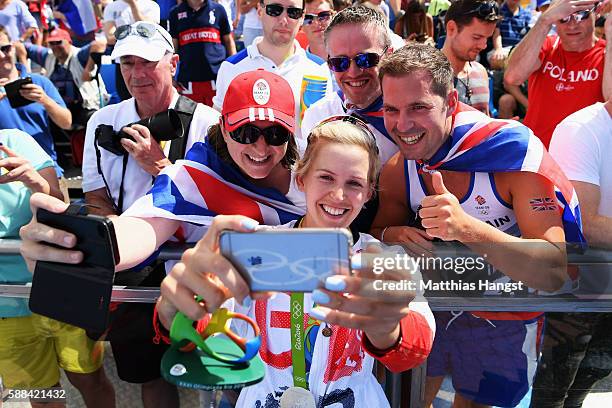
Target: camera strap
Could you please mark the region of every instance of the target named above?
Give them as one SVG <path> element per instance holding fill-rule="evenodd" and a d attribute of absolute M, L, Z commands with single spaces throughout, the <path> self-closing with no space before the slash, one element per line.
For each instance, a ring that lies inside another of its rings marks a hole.
<path fill-rule="evenodd" d="M 197 107 L 197 103 L 190 99 L 180 94 L 174 109 L 177 113 L 185 131 L 183 137 L 171 141 L 171 143 L 168 158 L 172 164 L 177 160 L 184 158 L 186 152 L 186 148 L 190 127 L 194 113 Z"/>
<path fill-rule="evenodd" d="M 98 139 L 99 138 L 95 137 L 94 144 L 96 155 L 97 166 L 98 172 L 101 176 L 104 183 L 108 198 L 112 204 L 115 211 L 117 215 L 121 214 L 123 210 L 124 186 L 125 175 L 127 167 L 129 156 L 127 153 L 123 155 L 123 163 L 121 181 L 119 191 L 118 201 L 116 204 L 112 197 L 111 190 L 102 170 L 101 163 L 101 154 L 100 149 L 98 143 Z"/>

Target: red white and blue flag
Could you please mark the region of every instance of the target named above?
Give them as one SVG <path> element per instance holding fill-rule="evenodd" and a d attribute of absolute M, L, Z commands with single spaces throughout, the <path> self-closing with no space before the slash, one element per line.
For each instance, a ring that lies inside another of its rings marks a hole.
<path fill-rule="evenodd" d="M 98 25 L 91 0 L 64 0 L 57 6 L 57 10 L 64 14 L 66 18 L 71 30 L 78 35 L 82 36 L 92 31 L 97 29 Z"/>
<path fill-rule="evenodd" d="M 233 215 L 243 215 L 256 220 L 265 225 L 280 225 L 296 219 L 305 213 L 303 209 L 294 205 L 278 190 L 256 186 L 243 176 L 238 169 L 222 161 L 208 144 L 199 142 L 194 144 L 184 160 L 177 161 L 175 165 L 167 167 L 157 176 L 150 193 L 136 201 L 125 214 L 143 217 L 162 217 L 207 226 L 211 224 L 213 217 L 220 214 Z"/>
<path fill-rule="evenodd" d="M 577 196 L 571 183 L 540 141 L 529 128 L 514 120 L 496 120 L 460 102 L 459 107 L 453 115 L 453 122 L 451 136 L 447 141 L 433 156 L 428 163 L 421 162 L 422 170 L 427 172 L 438 170 L 488 172 L 503 172 L 520 171 L 537 173 L 547 178 L 555 187 L 557 203 L 541 203 L 545 205 L 558 204 L 562 218 L 567 243 L 574 243 L 584 247 L 585 241 L 582 231 L 580 211 Z"/>

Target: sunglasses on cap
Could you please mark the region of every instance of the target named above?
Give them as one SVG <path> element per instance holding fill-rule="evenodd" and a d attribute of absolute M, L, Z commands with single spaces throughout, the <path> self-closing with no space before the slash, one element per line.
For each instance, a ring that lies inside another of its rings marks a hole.
<path fill-rule="evenodd" d="M 500 11 L 497 2 L 493 1 L 487 1 L 482 3 L 481 3 L 476 7 L 472 10 L 465 12 L 466 15 L 475 14 L 479 18 L 485 20 L 491 21 L 496 20 L 500 18 Z"/>
<path fill-rule="evenodd" d="M 10 52 L 12 48 L 12 44 L 8 44 L 0 46 L 0 51 L 1 51 L 5 54 L 6 54 Z"/>
<path fill-rule="evenodd" d="M 590 14 L 594 12 L 599 5 L 599 1 L 590 9 L 576 12 L 564 18 L 559 20 L 559 23 L 564 24 L 569 23 L 572 18 L 573 18 L 576 23 L 578 23 L 582 21 L 587 19 L 590 15 Z"/>
<path fill-rule="evenodd" d="M 291 132 L 281 125 L 274 125 L 264 128 L 263 129 L 251 124 L 246 124 L 234 130 L 229 132 L 231 139 L 241 144 L 251 144 L 257 142 L 260 136 L 263 136 L 267 144 L 271 146 L 280 146 L 288 142 L 292 134 Z"/>
<path fill-rule="evenodd" d="M 273 17 L 277 17 L 282 14 L 283 10 L 287 10 L 287 16 L 292 19 L 297 20 L 303 16 L 304 12 L 303 8 L 293 7 L 285 7 L 279 4 L 269 4 L 265 6 L 265 11 L 267 15 Z M 261 3 L 263 6 L 263 1 Z"/>
<path fill-rule="evenodd" d="M 48 41 L 48 45 L 51 46 L 57 46 L 62 45 L 63 41 L 64 40 L 59 40 L 55 41 Z"/>
<path fill-rule="evenodd" d="M 381 58 L 387 51 L 388 47 L 385 47 L 381 54 L 370 52 L 357 54 L 353 59 L 346 56 L 332 57 L 328 57 L 328 65 L 330 69 L 335 72 L 346 72 L 350 67 L 351 61 L 354 61 L 357 66 L 361 69 L 368 69 L 377 66 Z"/>
<path fill-rule="evenodd" d="M 354 115 L 337 115 L 329 117 L 323 120 L 316 124 L 311 132 L 316 129 L 320 128 L 330 123 L 337 122 L 347 122 L 353 125 L 358 127 L 368 135 L 371 136 L 369 140 L 371 144 L 373 149 L 378 152 L 378 147 L 376 143 L 376 139 L 374 135 L 365 122 L 358 117 Z M 310 133 L 306 141 L 310 142 Z"/>
<path fill-rule="evenodd" d="M 154 37 L 158 31 L 160 35 L 173 49 L 173 44 L 159 31 L 156 24 L 144 22 L 141 22 L 133 28 L 131 25 L 123 25 L 117 28 L 115 32 L 115 39 L 120 40 L 126 39 L 125 38 L 130 35 L 136 35 L 145 38 L 149 39 Z"/>
<path fill-rule="evenodd" d="M 308 25 L 312 24 L 315 20 L 315 19 L 320 22 L 324 22 L 330 19 L 332 13 L 331 9 L 327 11 L 322 11 L 317 14 L 305 14 L 304 16 L 304 20 L 303 25 Z"/>

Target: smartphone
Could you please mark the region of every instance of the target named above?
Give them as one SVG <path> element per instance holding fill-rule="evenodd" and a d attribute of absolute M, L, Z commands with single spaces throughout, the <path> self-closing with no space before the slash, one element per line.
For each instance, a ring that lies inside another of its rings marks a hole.
<path fill-rule="evenodd" d="M 336 274 L 339 267 L 350 268 L 350 250 L 353 244 L 351 235 L 346 229 L 271 229 L 248 233 L 225 231 L 220 234 L 220 251 L 227 258 L 232 261 L 249 285 L 252 291 L 277 291 L 310 292 L 317 288 L 326 277 Z"/>
<path fill-rule="evenodd" d="M 115 265 L 119 262 L 119 255 L 113 226 L 111 221 L 105 217 L 77 214 L 69 212 L 57 214 L 39 208 L 37 215 L 37 220 L 47 225 L 73 233 L 77 238 L 75 249 L 83 252 L 84 258 L 80 264 L 66 264 L 51 262 L 37 262 L 33 278 L 29 304 L 31 310 L 36 313 L 86 329 L 104 331 L 108 323 L 108 310 L 111 299 Z"/>
<path fill-rule="evenodd" d="M 27 99 L 22 96 L 18 91 L 25 85 L 32 84 L 32 80 L 31 77 L 23 77 L 25 78 L 20 78 L 12 82 L 5 84 L 4 87 L 6 92 L 6 96 L 12 108 L 18 108 L 34 102 Z"/>

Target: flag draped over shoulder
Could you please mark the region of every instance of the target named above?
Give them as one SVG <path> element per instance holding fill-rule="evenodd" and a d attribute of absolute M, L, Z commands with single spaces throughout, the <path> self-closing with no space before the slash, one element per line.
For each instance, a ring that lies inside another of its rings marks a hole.
<path fill-rule="evenodd" d="M 90 0 L 63 0 L 56 9 L 66 16 L 67 22 L 74 33 L 80 36 L 82 36 L 94 30 L 98 27 L 93 7 Z"/>
<path fill-rule="evenodd" d="M 280 192 L 274 189 L 258 187 L 245 178 L 236 168 L 222 161 L 208 144 L 199 142 L 194 144 L 184 160 L 177 161 L 175 165 L 167 167 L 158 175 L 150 192 L 135 202 L 125 214 L 142 217 L 159 217 L 183 221 L 199 225 L 211 225 L 213 217 L 220 214 L 233 215 L 243 215 L 256 220 L 265 225 L 280 225 L 295 219 L 304 214 L 304 210 L 294 205 Z"/>
<path fill-rule="evenodd" d="M 387 131 L 384 124 L 384 117 L 382 109 L 383 105 L 383 99 L 381 95 L 366 108 L 362 109 L 356 107 L 347 102 L 342 91 L 338 91 L 338 94 L 342 101 L 347 114 L 355 116 L 372 126 L 381 134 L 394 143 L 395 143 Z"/>
<path fill-rule="evenodd" d="M 546 150 L 541 142 L 530 129 L 516 121 L 508 120 L 495 120 L 468 106 L 461 103 L 454 115 L 451 136 L 427 163 L 420 163 L 422 170 L 428 172 L 436 170 L 487 172 L 505 172 L 520 171 L 537 173 L 547 178 L 555 187 L 556 197 L 561 210 L 566 241 L 584 246 L 585 240 L 582 231 L 578 199 L 572 185 L 558 165 Z"/>

